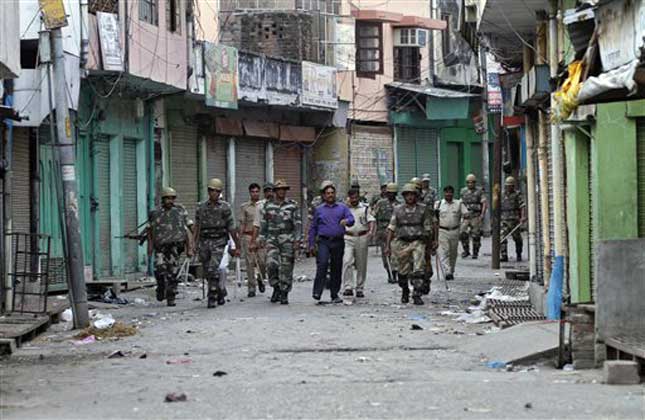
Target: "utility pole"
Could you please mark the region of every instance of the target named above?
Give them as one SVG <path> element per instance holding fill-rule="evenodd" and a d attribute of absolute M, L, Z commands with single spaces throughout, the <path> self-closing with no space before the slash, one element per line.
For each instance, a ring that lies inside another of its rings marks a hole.
<path fill-rule="evenodd" d="M 501 147 L 503 136 L 501 124 L 502 113 L 494 113 L 494 131 L 496 136 L 494 146 L 494 150 L 492 200 L 492 262 L 491 269 L 500 269 L 500 245 L 501 209 L 501 183 L 502 161 L 502 147 Z"/>
<path fill-rule="evenodd" d="M 486 192 L 490 194 L 491 190 L 489 167 L 490 167 L 489 156 L 489 134 L 488 117 L 487 84 L 487 73 L 486 50 L 481 44 L 479 49 L 480 67 L 480 73 L 484 87 L 482 94 L 482 100 L 481 113 L 483 125 L 482 141 L 482 184 Z M 491 226 L 490 212 L 485 212 L 482 229 L 485 235 L 490 234 Z"/>
<path fill-rule="evenodd" d="M 65 59 L 63 44 L 62 32 L 60 28 L 50 30 L 50 34 L 54 59 L 54 87 L 56 110 L 56 117 L 57 139 L 56 149 L 60 166 L 60 173 L 63 185 L 65 214 L 67 255 L 68 259 L 67 265 L 69 288 L 71 292 L 71 301 L 75 328 L 86 328 L 89 324 L 89 319 L 86 288 L 84 277 L 84 262 L 81 241 L 79 215 L 79 208 L 75 167 L 75 152 L 72 137 L 72 128 L 67 101 L 65 70 Z"/>

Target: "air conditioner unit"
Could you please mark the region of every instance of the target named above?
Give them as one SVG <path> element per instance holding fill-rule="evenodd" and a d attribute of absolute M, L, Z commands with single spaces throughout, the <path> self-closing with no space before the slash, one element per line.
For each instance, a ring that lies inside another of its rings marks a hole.
<path fill-rule="evenodd" d="M 394 47 L 425 47 L 427 44 L 428 32 L 426 29 L 418 28 L 398 28 L 394 30 Z"/>

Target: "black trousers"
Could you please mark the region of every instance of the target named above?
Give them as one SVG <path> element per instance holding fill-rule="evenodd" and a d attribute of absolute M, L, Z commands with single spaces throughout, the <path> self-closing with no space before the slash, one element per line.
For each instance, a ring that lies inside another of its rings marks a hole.
<path fill-rule="evenodd" d="M 325 238 L 319 237 L 317 259 L 317 270 L 313 288 L 313 294 L 321 296 L 323 292 L 328 271 L 330 271 L 331 278 L 329 286 L 332 298 L 337 297 L 341 287 L 343 258 L 345 243 L 343 237 L 333 238 Z M 328 269 L 331 265 L 331 270 Z"/>

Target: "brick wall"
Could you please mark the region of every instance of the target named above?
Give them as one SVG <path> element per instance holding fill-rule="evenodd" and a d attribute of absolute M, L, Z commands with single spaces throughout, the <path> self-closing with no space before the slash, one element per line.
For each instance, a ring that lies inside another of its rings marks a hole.
<path fill-rule="evenodd" d="M 319 41 L 318 20 L 314 15 L 304 12 L 285 12 L 252 12 L 241 14 L 221 14 L 220 19 L 221 43 L 233 46 L 243 51 L 262 53 L 268 56 L 290 59 L 298 61 L 318 61 L 318 49 Z"/>
<path fill-rule="evenodd" d="M 350 152 L 351 156 L 350 161 L 350 176 L 358 179 L 361 186 L 361 193 L 367 192 L 369 198 L 379 193 L 381 182 L 389 182 L 393 180 L 394 163 L 393 148 L 393 140 L 392 131 L 387 127 L 366 126 L 354 125 L 352 128 L 352 132 L 350 144 Z"/>

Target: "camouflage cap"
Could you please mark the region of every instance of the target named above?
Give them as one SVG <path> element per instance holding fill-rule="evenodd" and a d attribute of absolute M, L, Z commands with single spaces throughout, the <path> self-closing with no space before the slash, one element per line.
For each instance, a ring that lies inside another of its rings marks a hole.
<path fill-rule="evenodd" d="M 176 197 L 177 195 L 176 190 L 170 187 L 165 187 L 162 189 L 161 196 L 162 198 L 169 197 Z"/>
<path fill-rule="evenodd" d="M 275 190 L 282 189 L 289 190 L 290 188 L 290 187 L 285 180 L 280 179 L 274 184 L 273 189 Z"/>
<path fill-rule="evenodd" d="M 429 182 L 431 181 L 430 174 L 428 173 L 426 173 L 422 175 L 422 181 L 425 182 Z"/>
<path fill-rule="evenodd" d="M 268 182 L 263 185 L 263 191 L 269 190 L 273 190 L 274 188 L 274 187 L 273 183 Z"/>
<path fill-rule="evenodd" d="M 469 174 L 466 178 L 466 182 L 475 182 L 477 179 L 475 175 L 473 174 Z"/>
<path fill-rule="evenodd" d="M 398 191 L 398 185 L 395 183 L 388 183 L 387 185 L 386 183 L 387 192 L 390 193 L 397 193 Z"/>
<path fill-rule="evenodd" d="M 402 190 L 402 194 L 411 193 L 418 194 L 418 191 L 416 185 L 412 183 L 409 183 L 404 185 Z"/>
<path fill-rule="evenodd" d="M 516 183 L 516 181 L 514 177 L 510 176 L 506 178 L 505 183 L 506 186 L 513 185 L 517 184 Z"/>

